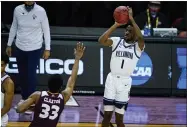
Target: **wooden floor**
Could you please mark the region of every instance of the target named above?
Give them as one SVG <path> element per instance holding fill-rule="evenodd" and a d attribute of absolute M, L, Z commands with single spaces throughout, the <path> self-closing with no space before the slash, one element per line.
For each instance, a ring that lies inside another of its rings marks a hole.
<path fill-rule="evenodd" d="M 59 127 L 101 127 L 101 124 L 89 123 L 62 123 L 64 124 L 60 123 L 56 126 Z M 127 127 L 186 127 L 186 125 L 145 125 L 129 124 L 124 125 Z M 7 127 L 28 127 L 29 123 L 30 122 L 10 122 Z"/>
<path fill-rule="evenodd" d="M 187 113 L 186 106 L 186 98 L 156 98 L 150 97 L 152 98 L 144 97 L 131 97 L 128 109 L 124 116 L 124 122 L 126 126 L 127 127 L 186 127 L 186 121 L 187 123 L 186 116 L 187 116 L 186 111 Z M 66 106 L 63 112 L 60 117 L 58 127 L 98 127 L 102 126 L 100 124 L 103 118 L 102 116 L 103 112 L 102 97 L 100 96 L 74 96 L 75 99 L 79 105 L 80 106 L 76 107 Z M 10 112 L 8 113 L 9 117 L 9 122 L 8 127 L 28 127 L 29 123 L 33 118 L 33 113 L 32 115 L 20 114 L 16 113 L 15 109 L 11 108 Z M 17 104 L 20 99 L 20 95 L 16 95 L 13 102 L 13 107 Z M 113 115 L 111 122 L 115 124 L 115 119 Z"/>

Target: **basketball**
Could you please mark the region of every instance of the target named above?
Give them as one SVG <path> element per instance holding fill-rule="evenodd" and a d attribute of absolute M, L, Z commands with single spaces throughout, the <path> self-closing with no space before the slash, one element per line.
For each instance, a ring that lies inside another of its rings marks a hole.
<path fill-rule="evenodd" d="M 113 16 L 115 20 L 115 22 L 122 24 L 126 24 L 129 20 L 128 8 L 125 6 L 121 6 L 117 7 L 114 11 Z"/>

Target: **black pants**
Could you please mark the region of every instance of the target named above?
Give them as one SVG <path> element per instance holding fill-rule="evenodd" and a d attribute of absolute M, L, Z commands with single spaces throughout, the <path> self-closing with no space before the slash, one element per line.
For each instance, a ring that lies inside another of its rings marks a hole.
<path fill-rule="evenodd" d="M 40 58 L 41 54 L 41 49 L 36 50 L 32 51 L 23 51 L 17 48 L 16 49 L 16 56 L 18 68 L 19 74 L 19 84 L 21 88 L 21 91 L 22 99 L 26 99 L 35 91 L 37 83 L 37 77 L 36 70 L 39 63 Z"/>

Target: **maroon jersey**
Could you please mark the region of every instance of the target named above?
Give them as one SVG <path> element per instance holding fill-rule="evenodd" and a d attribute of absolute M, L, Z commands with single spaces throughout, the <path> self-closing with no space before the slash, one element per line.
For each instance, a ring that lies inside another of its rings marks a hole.
<path fill-rule="evenodd" d="M 34 112 L 34 116 L 33 120 L 30 125 L 29 127 L 56 127 L 57 124 L 60 116 L 64 108 L 64 99 L 62 95 L 63 94 L 52 94 L 46 91 L 42 91 L 41 94 L 40 98 L 38 102 L 35 107 Z"/>

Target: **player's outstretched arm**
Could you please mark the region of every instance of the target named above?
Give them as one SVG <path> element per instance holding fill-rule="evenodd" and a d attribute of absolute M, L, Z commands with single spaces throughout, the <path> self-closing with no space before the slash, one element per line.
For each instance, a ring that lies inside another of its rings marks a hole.
<path fill-rule="evenodd" d="M 129 17 L 130 20 L 133 26 L 135 33 L 137 41 L 138 39 L 138 44 L 141 50 L 145 49 L 144 48 L 144 44 L 145 46 L 144 42 L 144 38 L 142 34 L 140 29 L 136 23 L 133 17 L 133 13 L 131 8 L 128 7 Z"/>
<path fill-rule="evenodd" d="M 9 78 L 7 79 L 6 79 L 2 87 L 4 87 L 5 93 L 4 101 L 4 105 L 2 109 L 1 110 L 1 116 L 4 116 L 8 111 L 9 113 L 9 111 L 11 107 L 14 94 L 14 85 L 13 81 Z"/>
<path fill-rule="evenodd" d="M 85 51 L 85 47 L 84 47 L 83 43 L 79 43 L 81 42 L 77 43 L 76 49 L 74 49 L 75 59 L 74 65 L 73 66 L 72 73 L 67 83 L 66 89 L 63 91 L 62 92 L 62 93 L 64 97 L 64 102 L 66 103 L 69 99 L 73 92 L 74 86 L 76 81 L 79 64 L 79 61 L 83 55 L 84 51 Z"/>
<path fill-rule="evenodd" d="M 30 110 L 31 107 L 32 109 L 31 105 L 36 104 L 36 103 L 40 96 L 41 92 L 37 91 L 35 92 L 29 96 L 27 100 L 26 100 L 20 104 L 18 104 L 18 106 L 16 110 L 17 113 L 22 113 L 28 110 Z"/>

